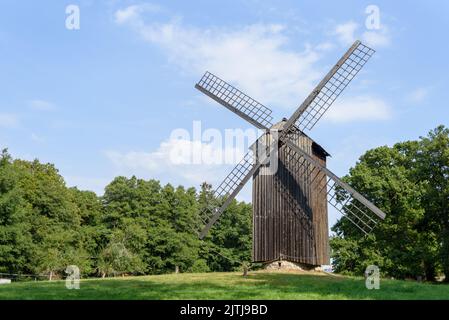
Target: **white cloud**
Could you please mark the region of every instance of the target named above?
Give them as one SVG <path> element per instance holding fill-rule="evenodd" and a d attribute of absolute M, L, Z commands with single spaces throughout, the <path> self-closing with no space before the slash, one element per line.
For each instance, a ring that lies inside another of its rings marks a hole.
<path fill-rule="evenodd" d="M 236 148 L 223 148 L 198 141 L 193 141 L 178 139 L 171 139 L 161 143 L 157 150 L 151 152 L 137 151 L 120 152 L 116 151 L 105 151 L 107 158 L 119 169 L 120 174 L 129 175 L 133 174 L 150 178 L 156 178 L 164 182 L 170 182 L 176 184 L 183 184 L 187 186 L 194 186 L 198 187 L 204 181 L 211 183 L 216 187 L 219 182 L 224 178 L 226 174 L 243 156 L 243 150 Z M 225 157 L 229 157 L 230 161 L 225 162 Z"/>
<path fill-rule="evenodd" d="M 340 43 L 346 46 L 351 45 L 356 39 L 360 39 L 363 43 L 375 49 L 377 48 L 390 46 L 391 40 L 391 35 L 387 26 L 382 24 L 379 29 L 374 30 L 369 30 L 362 32 L 360 29 L 360 25 L 353 21 L 349 21 L 344 23 L 336 25 L 333 34 L 337 36 Z"/>
<path fill-rule="evenodd" d="M 212 153 L 233 155 L 235 162 L 238 162 L 243 156 L 244 150 L 237 148 L 229 148 L 225 149 L 219 148 L 203 143 L 197 141 L 179 140 L 168 140 L 161 143 L 159 147 L 154 151 L 147 152 L 139 151 L 130 151 L 126 152 L 110 151 L 105 152 L 106 156 L 115 166 L 118 171 L 114 174 L 127 176 L 134 175 L 148 179 L 158 179 L 162 184 L 169 183 L 173 185 L 182 185 L 186 187 L 196 187 L 198 190 L 202 182 L 209 182 L 215 190 L 221 182 L 236 164 L 193 164 L 189 163 L 193 156 L 191 152 L 196 150 L 200 146 L 202 149 L 202 154 L 205 158 Z M 93 191 L 94 189 L 99 195 L 109 181 L 97 181 L 97 178 L 92 181 L 84 179 L 76 179 L 72 177 L 68 180 L 72 185 L 76 184 Z M 250 180 L 236 197 L 241 201 L 251 202 L 252 197 L 251 182 Z M 182 154 L 182 158 L 172 159 L 175 154 Z"/>
<path fill-rule="evenodd" d="M 13 128 L 18 126 L 19 122 L 17 115 L 5 113 L 0 113 L 0 127 L 9 128 Z"/>
<path fill-rule="evenodd" d="M 28 105 L 33 109 L 39 111 L 52 111 L 56 109 L 55 105 L 52 103 L 51 102 L 39 99 L 36 99 L 28 101 Z"/>
<path fill-rule="evenodd" d="M 123 24 L 129 22 L 136 22 L 139 18 L 140 20 L 140 14 L 144 12 L 153 12 L 153 13 L 162 11 L 161 7 L 156 5 L 147 3 L 148 4 L 133 5 L 126 7 L 127 8 L 117 10 L 114 15 L 115 21 L 118 24 Z"/>
<path fill-rule="evenodd" d="M 31 133 L 31 137 L 30 135 L 31 140 L 37 143 L 41 143 L 45 142 L 45 139 L 44 138 L 40 136 L 35 133 Z"/>
<path fill-rule="evenodd" d="M 385 120 L 390 119 L 392 115 L 391 108 L 386 102 L 379 98 L 367 96 L 357 96 L 359 97 L 345 98 L 339 100 L 331 107 L 325 115 L 324 119 L 331 122 L 337 123 L 355 121 L 362 121 Z"/>
<path fill-rule="evenodd" d="M 167 53 L 171 62 L 179 66 L 185 71 L 199 75 L 207 70 L 234 84 L 257 100 L 268 105 L 272 104 L 284 106 L 291 108 L 299 103 L 299 97 L 307 95 L 317 82 L 321 73 L 316 65 L 323 51 L 330 48 L 330 43 L 319 44 L 315 47 L 308 46 L 300 52 L 288 49 L 289 40 L 285 26 L 276 24 L 261 24 L 246 26 L 238 29 L 218 28 L 202 28 L 186 25 L 177 17 L 163 23 L 154 22 L 146 23 L 142 14 L 145 10 L 140 7 L 133 6 L 117 11 L 115 15 L 117 23 L 129 25 L 145 40 L 164 49 Z"/>
<path fill-rule="evenodd" d="M 344 45 L 350 45 L 356 40 L 355 35 L 356 30 L 359 28 L 359 25 L 353 21 L 348 21 L 348 22 L 337 25 L 334 32 L 337 36 L 340 42 Z"/>
<path fill-rule="evenodd" d="M 417 88 L 410 93 L 407 98 L 408 98 L 409 101 L 413 103 L 420 103 L 424 101 L 428 96 L 430 91 L 430 89 L 425 87 L 419 87 L 421 88 Z"/>
<path fill-rule="evenodd" d="M 321 51 L 329 51 L 335 48 L 335 44 L 331 42 L 327 41 L 329 42 L 323 42 L 319 44 L 315 47 L 316 50 Z"/>
<path fill-rule="evenodd" d="M 365 44 L 371 47 L 376 48 L 385 47 L 389 46 L 391 41 L 391 37 L 389 32 L 386 26 L 380 26 L 382 27 L 378 30 L 367 31 L 362 34 L 362 39 Z"/>
<path fill-rule="evenodd" d="M 116 11 L 115 16 L 115 22 L 119 24 L 126 23 L 126 22 L 136 18 L 138 15 L 139 11 L 143 10 L 140 6 L 136 5 L 132 5 L 124 9 L 118 10 Z"/>

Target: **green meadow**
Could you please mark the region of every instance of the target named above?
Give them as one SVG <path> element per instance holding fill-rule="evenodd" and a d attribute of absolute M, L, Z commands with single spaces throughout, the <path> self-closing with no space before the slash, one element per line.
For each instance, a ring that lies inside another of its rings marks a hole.
<path fill-rule="evenodd" d="M 110 299 L 227 299 L 368 299 L 449 299 L 449 285 L 442 284 L 420 283 L 412 281 L 381 279 L 379 290 L 368 290 L 365 286 L 365 282 L 363 278 L 341 276 L 322 273 L 264 272 L 251 272 L 247 277 L 243 277 L 241 273 L 227 273 L 175 274 L 97 279 L 85 279 L 80 281 L 80 289 L 67 289 L 64 281 L 18 282 L 0 286 L 0 299 L 81 299 L 85 300 Z"/>

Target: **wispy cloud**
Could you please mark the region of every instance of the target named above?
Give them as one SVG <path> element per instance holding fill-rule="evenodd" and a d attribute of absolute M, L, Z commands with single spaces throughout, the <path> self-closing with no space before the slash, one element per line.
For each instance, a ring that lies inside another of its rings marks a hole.
<path fill-rule="evenodd" d="M 292 50 L 288 47 L 290 40 L 287 26 L 276 24 L 261 24 L 246 26 L 238 29 L 216 28 L 208 28 L 202 29 L 185 24 L 179 17 L 169 18 L 167 22 L 146 22 L 146 8 L 139 6 L 132 6 L 116 11 L 115 19 L 118 24 L 129 26 L 146 41 L 165 50 L 171 62 L 190 72 L 198 75 L 208 70 L 234 84 L 264 104 L 293 108 L 297 105 L 300 98 L 306 96 L 319 80 L 324 70 L 320 66 L 324 53 L 334 47 L 334 43 L 326 41 L 313 46 L 308 46 L 300 52 Z M 385 120 L 391 116 L 390 107 L 379 98 L 365 96 L 347 99 L 332 107 L 327 119 L 334 122 L 342 122 L 364 120 Z M 342 44 L 352 44 L 360 30 L 360 26 L 353 20 L 336 26 L 334 33 Z M 370 33 L 361 34 L 371 43 L 387 43 L 375 37 L 387 31 L 379 30 L 375 35 Z"/>
<path fill-rule="evenodd" d="M 349 45 L 353 43 L 356 39 L 355 33 L 359 26 L 356 22 L 352 21 L 351 21 L 346 22 L 341 24 L 338 24 L 335 28 L 334 33 L 338 38 L 339 41 L 344 45 Z"/>
<path fill-rule="evenodd" d="M 115 22 L 119 24 L 122 24 L 127 22 L 138 17 L 139 13 L 143 10 L 143 7 L 138 5 L 132 5 L 130 6 L 116 11 L 115 14 Z"/>
<path fill-rule="evenodd" d="M 14 114 L 4 113 L 0 113 L 0 127 L 9 128 L 13 128 L 18 126 L 19 122 L 18 116 Z"/>
<path fill-rule="evenodd" d="M 428 96 L 430 91 L 430 88 L 426 87 L 419 87 L 410 92 L 407 98 L 408 101 L 412 103 L 420 103 L 424 101 Z"/>
<path fill-rule="evenodd" d="M 391 41 L 391 36 L 389 31 L 387 27 L 385 26 L 380 26 L 382 27 L 378 30 L 372 31 L 365 31 L 362 35 L 362 39 L 367 45 L 372 47 L 375 48 L 386 47 L 390 45 Z"/>
<path fill-rule="evenodd" d="M 313 87 L 319 79 L 321 72 L 317 64 L 323 52 L 331 47 L 329 43 L 319 44 L 315 46 L 309 46 L 298 52 L 287 48 L 290 42 L 286 26 L 277 24 L 262 24 L 250 25 L 239 28 L 221 28 L 217 27 L 203 28 L 187 25 L 179 18 L 169 17 L 165 23 L 145 22 L 143 14 L 146 10 L 141 7 L 132 6 L 115 12 L 115 20 L 118 24 L 130 26 L 146 41 L 163 48 L 168 55 L 171 62 L 179 66 L 184 70 L 198 76 L 207 70 L 235 84 L 244 91 L 263 103 L 289 107 L 296 106 L 300 97 L 306 95 Z"/>
<path fill-rule="evenodd" d="M 223 148 L 198 141 L 192 141 L 180 139 L 170 139 L 162 142 L 156 150 L 147 152 L 143 151 L 132 151 L 122 152 L 111 150 L 105 152 L 106 157 L 114 164 L 121 174 L 129 175 L 133 174 L 148 177 L 158 178 L 163 181 L 172 181 L 175 183 L 198 186 L 202 182 L 206 181 L 216 186 L 225 175 L 226 172 L 238 161 L 243 157 L 245 151 L 238 148 Z M 223 165 L 223 161 L 219 161 L 226 155 L 230 155 L 234 163 Z"/>
<path fill-rule="evenodd" d="M 37 134 L 35 133 L 31 133 L 31 137 L 30 135 L 31 140 L 37 143 L 41 143 L 45 142 L 45 139 Z"/>
<path fill-rule="evenodd" d="M 337 101 L 333 107 L 325 114 L 324 119 L 331 122 L 337 123 L 355 121 L 363 121 L 386 120 L 390 119 L 392 115 L 391 107 L 386 102 L 379 98 L 367 96 L 357 96 L 359 97 L 343 98 Z"/>
<path fill-rule="evenodd" d="M 140 14 L 146 12 L 150 12 L 154 13 L 163 11 L 161 7 L 157 5 L 148 3 L 146 4 L 132 5 L 127 7 L 123 9 L 120 9 L 115 12 L 114 18 L 116 23 L 121 24 L 129 22 L 136 23 L 140 20 Z"/>
<path fill-rule="evenodd" d="M 51 102 L 45 100 L 37 99 L 32 99 L 34 100 L 29 100 L 28 103 L 29 107 L 33 109 L 33 110 L 42 111 L 52 111 L 56 109 L 56 106 Z"/>
<path fill-rule="evenodd" d="M 390 45 L 391 41 L 391 35 L 389 29 L 386 25 L 381 25 L 379 29 L 373 30 L 367 30 L 366 28 L 364 32 L 360 25 L 355 22 L 351 20 L 337 25 L 336 26 L 333 32 L 333 34 L 337 36 L 338 39 L 341 44 L 346 46 L 352 44 L 356 39 L 360 39 L 362 41 L 367 45 L 374 48 L 386 47 Z"/>

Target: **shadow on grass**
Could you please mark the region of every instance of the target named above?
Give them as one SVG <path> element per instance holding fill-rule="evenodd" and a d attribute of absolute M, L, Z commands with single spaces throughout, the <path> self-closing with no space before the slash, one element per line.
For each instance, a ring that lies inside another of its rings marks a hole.
<path fill-rule="evenodd" d="M 317 299 L 345 299 L 356 300 L 365 299 L 388 300 L 413 299 L 449 299 L 449 286 L 442 286 L 431 283 L 420 283 L 412 281 L 405 281 L 380 279 L 380 290 L 367 290 L 364 278 L 348 277 L 327 275 L 287 274 L 269 274 L 263 273 L 256 276 L 260 280 L 264 280 L 271 285 L 277 290 L 282 288 L 283 299 L 306 299 L 310 298 Z"/>
<path fill-rule="evenodd" d="M 80 290 L 67 290 L 64 281 L 18 283 L 0 288 L 0 299 L 131 299 L 135 300 L 150 299 L 292 299 L 449 299 L 449 286 L 439 286 L 402 281 L 382 280 L 380 290 L 366 290 L 364 279 L 360 278 L 342 277 L 323 275 L 272 273 L 251 273 L 246 279 L 235 273 L 211 273 L 207 274 L 186 274 L 95 280 L 82 280 Z"/>

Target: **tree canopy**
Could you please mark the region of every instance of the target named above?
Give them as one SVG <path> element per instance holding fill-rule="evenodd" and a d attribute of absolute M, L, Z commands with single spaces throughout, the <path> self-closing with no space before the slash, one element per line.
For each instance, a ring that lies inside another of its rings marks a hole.
<path fill-rule="evenodd" d="M 173 272 L 177 268 L 182 272 L 226 271 L 235 270 L 251 260 L 251 205 L 234 200 L 204 240 L 199 240 L 196 228 L 201 220 L 201 211 L 212 201 L 220 203 L 224 199 L 215 199 L 210 185 L 203 183 L 198 190 L 181 186 L 163 185 L 158 181 L 139 179 L 135 177 L 117 177 L 106 186 L 104 195 L 100 196 L 92 192 L 67 187 L 62 177 L 52 164 L 14 159 L 4 149 L 0 156 L 0 273 L 21 274 L 41 274 L 50 278 L 63 276 L 67 265 L 78 265 L 83 276 L 107 276 L 123 274 L 155 274 Z M 332 229 L 335 233 L 331 240 L 333 262 L 336 272 L 362 274 L 368 265 L 378 265 L 383 274 L 398 278 L 424 277 L 432 281 L 439 274 L 444 274 L 449 282 L 449 130 L 441 125 L 416 141 L 400 142 L 391 147 L 383 146 L 367 151 L 343 179 L 373 202 L 387 214 L 386 219 L 378 224 L 369 236 L 364 236 L 345 218 L 340 219 Z"/>
<path fill-rule="evenodd" d="M 378 224 L 373 233 L 366 237 L 356 231 L 344 217 L 333 228 L 336 234 L 331 241 L 335 267 L 338 272 L 363 273 L 367 265 L 373 264 L 378 265 L 385 275 L 401 278 L 424 276 L 431 281 L 441 271 L 449 280 L 449 129 L 439 126 L 425 137 L 421 137 L 417 140 L 398 143 L 391 147 L 384 146 L 367 151 L 350 171 L 344 180 L 371 200 L 388 215 L 386 219 Z"/>
<path fill-rule="evenodd" d="M 199 222 L 199 213 L 205 196 L 210 196 L 210 186 L 204 184 L 199 192 L 193 188 L 175 187 L 169 184 L 162 186 L 159 181 L 120 177 L 115 178 L 106 188 L 103 197 L 91 192 L 67 187 L 57 169 L 52 164 L 43 164 L 38 161 L 26 161 L 12 158 L 4 149 L 0 159 L 0 273 L 43 274 L 49 277 L 62 276 L 67 265 L 77 265 L 83 275 L 153 274 L 173 272 L 177 266 L 180 271 L 229 271 L 240 267 L 242 262 L 249 261 L 251 244 L 251 206 L 245 203 L 234 201 L 225 213 L 221 222 L 204 241 L 199 240 L 195 227 Z"/>

